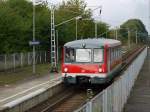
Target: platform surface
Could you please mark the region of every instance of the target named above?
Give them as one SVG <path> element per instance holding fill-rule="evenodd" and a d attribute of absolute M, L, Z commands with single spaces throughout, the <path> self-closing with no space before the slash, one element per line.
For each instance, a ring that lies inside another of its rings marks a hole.
<path fill-rule="evenodd" d="M 126 105 L 125 104 L 124 112 L 150 112 L 150 49 L 148 49 L 148 54 L 146 59 L 144 63 L 144 65 L 141 70 L 138 77 L 132 90 L 129 98 Z"/>
<path fill-rule="evenodd" d="M 61 77 L 60 73 L 55 74 L 51 73 L 49 74 L 48 74 L 40 78 L 30 80 L 19 84 L 6 86 L 7 87 L 1 87 L 0 90 L 0 108 L 4 106 L 2 105 L 4 105 L 17 99 L 19 99 L 19 98 L 32 93 L 42 88 L 46 88 L 54 84 L 55 83 L 55 79 L 61 78 Z"/>

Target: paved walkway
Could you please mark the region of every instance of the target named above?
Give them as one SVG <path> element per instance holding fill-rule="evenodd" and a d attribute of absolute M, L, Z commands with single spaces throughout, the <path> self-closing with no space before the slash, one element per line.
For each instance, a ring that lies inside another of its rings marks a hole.
<path fill-rule="evenodd" d="M 126 106 L 125 104 L 124 112 L 150 112 L 150 48 L 148 54 L 148 55 L 145 61 L 143 68 L 141 70 L 136 82 L 135 83 L 135 84 L 132 91 L 131 90 L 131 94 L 128 100 Z"/>
<path fill-rule="evenodd" d="M 50 83 L 51 81 L 60 77 L 61 77 L 60 73 L 56 74 L 49 74 L 44 76 L 40 78 L 35 79 L 28 81 L 15 85 L 8 87 L 6 87 L 0 88 L 0 107 L 1 107 L 5 104 L 17 99 L 33 92 L 44 87 L 44 88 L 49 86 L 55 83 L 55 82 Z"/>

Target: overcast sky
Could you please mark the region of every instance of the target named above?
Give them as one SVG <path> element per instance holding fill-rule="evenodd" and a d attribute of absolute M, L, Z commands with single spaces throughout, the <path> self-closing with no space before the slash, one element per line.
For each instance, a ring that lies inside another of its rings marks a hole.
<path fill-rule="evenodd" d="M 93 9 L 94 8 L 101 5 L 102 7 L 102 13 L 101 17 L 102 21 L 106 22 L 113 27 L 116 26 L 118 26 L 127 20 L 132 18 L 136 18 L 141 19 L 146 26 L 147 30 L 150 32 L 149 22 L 150 20 L 148 20 L 149 14 L 150 13 L 149 8 L 149 0 L 85 0 L 85 3 L 86 1 L 88 7 Z M 56 3 L 54 4 L 64 1 L 62 0 L 48 0 L 52 3 Z M 100 19 L 99 13 L 98 15 L 97 13 L 99 12 L 95 12 L 94 15 L 97 18 L 95 19 Z M 91 7 L 91 6 L 95 6 L 96 7 Z"/>

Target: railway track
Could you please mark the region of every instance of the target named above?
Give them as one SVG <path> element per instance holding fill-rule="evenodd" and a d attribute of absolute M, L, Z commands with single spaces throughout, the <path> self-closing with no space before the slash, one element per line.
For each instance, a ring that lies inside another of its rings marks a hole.
<path fill-rule="evenodd" d="M 46 101 L 27 111 L 25 112 L 71 112 L 76 109 L 80 107 L 81 105 L 85 104 L 88 99 L 88 95 L 90 94 L 90 97 L 93 97 L 107 87 L 107 85 L 98 86 L 98 85 L 93 86 L 89 85 L 75 86 L 71 85 L 73 86 L 69 86 L 64 89 L 65 90 L 55 95 L 54 97 L 50 98 Z M 87 90 L 92 90 L 92 93 L 87 93 Z M 70 89 L 67 89 L 68 88 Z"/>
<path fill-rule="evenodd" d="M 88 98 L 87 95 L 87 89 L 89 89 L 93 90 L 93 96 L 94 96 L 110 85 L 111 83 L 110 84 L 98 86 L 87 86 L 87 85 L 82 87 L 80 86 L 69 86 L 65 88 L 62 92 L 57 94 L 52 98 L 48 99 L 47 101 L 40 104 L 34 108 L 26 112 L 71 112 L 78 108 L 84 104 L 85 104 Z M 123 56 L 123 63 L 121 71 L 118 72 L 119 75 L 126 68 L 134 59 L 137 55 L 139 53 L 144 49 L 144 47 L 142 48 L 137 48 L 128 53 Z M 112 82 L 118 79 L 119 76 L 118 77 L 114 78 L 114 80 Z"/>
<path fill-rule="evenodd" d="M 43 112 L 72 112 L 77 109 L 88 101 L 88 100 L 96 95 L 108 86 L 109 85 L 100 85 L 102 86 L 97 85 L 93 86 L 89 85 L 84 85 L 83 87 L 79 87 L 78 85 L 77 89 L 73 95 L 66 100 L 56 105 L 52 108 L 51 108 L 46 111 Z"/>
<path fill-rule="evenodd" d="M 86 98 L 87 100 L 86 93 L 87 92 L 83 91 L 82 92 L 71 94 L 73 95 L 69 97 L 66 101 L 62 102 L 58 105 L 57 105 L 52 108 L 47 109 L 49 110 L 43 111 L 46 112 L 71 112 L 77 108 L 74 107 L 78 107 L 82 105 L 81 104 L 85 103 Z"/>
<path fill-rule="evenodd" d="M 125 69 L 135 58 L 145 47 L 140 48 L 142 47 L 138 47 L 128 53 L 124 55 L 123 56 L 122 60 L 123 64 L 122 65 L 122 69 Z"/>

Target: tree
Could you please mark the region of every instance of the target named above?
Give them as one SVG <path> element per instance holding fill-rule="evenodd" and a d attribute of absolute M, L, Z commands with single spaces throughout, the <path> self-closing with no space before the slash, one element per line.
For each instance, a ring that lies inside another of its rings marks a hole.
<path fill-rule="evenodd" d="M 146 29 L 144 24 L 143 24 L 141 20 L 137 19 L 130 19 L 124 23 L 119 27 L 123 29 L 120 30 L 121 36 L 122 34 L 122 39 L 128 40 L 127 39 L 127 27 L 130 31 L 131 37 L 132 42 L 135 42 L 135 36 L 136 38 L 135 34 L 136 32 L 135 31 L 139 32 L 138 33 L 138 36 L 140 40 L 142 40 L 146 38 L 147 36 L 148 38 L 148 33 Z"/>
<path fill-rule="evenodd" d="M 55 14 L 56 20 L 56 24 L 61 23 L 63 21 L 65 21 L 74 17 L 81 15 L 83 19 L 84 18 L 88 18 L 87 19 L 91 17 L 91 12 L 87 10 L 86 9 L 86 5 L 83 0 L 70 0 L 66 2 L 64 2 L 56 9 Z M 62 45 L 67 42 L 70 41 L 71 41 L 75 39 L 75 33 L 76 29 L 75 28 L 76 24 L 75 19 L 74 20 L 68 23 L 62 25 L 57 28 L 57 29 L 59 32 L 59 40 Z M 81 22 L 80 21 L 79 19 L 78 22 L 78 36 L 83 36 L 84 33 L 80 31 L 83 29 L 85 23 Z"/>
<path fill-rule="evenodd" d="M 3 1 L 0 5 L 0 22 L 1 20 L 0 29 L 0 52 L 2 53 L 19 52 L 32 50 L 28 43 L 32 40 L 32 29 L 33 25 L 32 21 L 33 13 L 32 7 L 32 3 L 25 0 L 6 0 L 8 1 Z M 41 5 L 43 4 L 36 6 L 37 13 L 36 14 L 36 39 L 43 41 L 48 41 L 49 31 L 50 33 L 49 29 L 50 19 L 49 21 L 50 16 L 50 12 L 46 5 Z M 43 48 L 47 48 L 45 44 Z"/>
<path fill-rule="evenodd" d="M 33 50 L 31 46 L 29 46 L 29 41 L 31 41 L 33 36 L 32 34 L 33 32 L 33 20 L 32 22 L 33 14 L 33 6 L 31 1 L 23 0 L 0 0 L 0 23 L 1 21 L 0 28 L 0 53 L 24 52 Z M 94 19 L 92 19 L 92 13 L 90 9 L 87 9 L 86 4 L 83 0 L 68 0 L 68 1 L 61 3 L 60 6 L 55 7 L 55 24 L 56 24 L 60 23 L 69 19 L 80 15 L 82 16 L 82 20 L 78 20 L 78 39 L 81 38 L 94 37 Z M 50 39 L 49 41 L 50 35 L 50 9 L 47 4 L 40 4 L 35 6 L 36 13 L 35 16 L 35 36 L 36 40 L 39 40 L 42 44 L 37 48 L 44 50 L 42 49 L 46 50 L 49 49 L 50 43 Z M 61 46 L 65 43 L 69 41 L 75 40 L 75 34 L 76 30 L 75 28 L 76 24 L 75 19 L 74 20 L 62 25 L 58 27 L 56 27 L 56 31 L 57 29 L 59 33 L 59 46 Z M 101 34 L 101 32 L 105 32 L 108 28 L 108 25 L 104 23 L 100 22 L 98 22 L 98 34 Z M 88 21 L 84 21 L 83 19 L 88 19 Z"/>
<path fill-rule="evenodd" d="M 95 28 L 94 18 L 93 20 L 92 18 L 92 12 L 91 10 L 87 8 L 86 3 L 82 0 L 70 0 L 66 2 L 64 2 L 57 8 L 55 18 L 56 16 L 56 22 L 57 24 L 69 19 L 77 16 L 81 16 L 83 18 L 79 20 L 77 20 L 78 30 L 78 39 L 85 38 L 92 38 L 96 35 L 94 34 Z M 75 19 L 69 23 L 64 24 L 58 27 L 57 29 L 59 32 L 59 40 L 62 45 L 67 42 L 70 41 L 75 40 L 76 26 L 75 22 L 76 23 Z M 108 27 L 108 25 L 104 23 L 100 22 L 98 22 L 98 34 L 102 33 L 100 32 L 105 32 Z"/>

